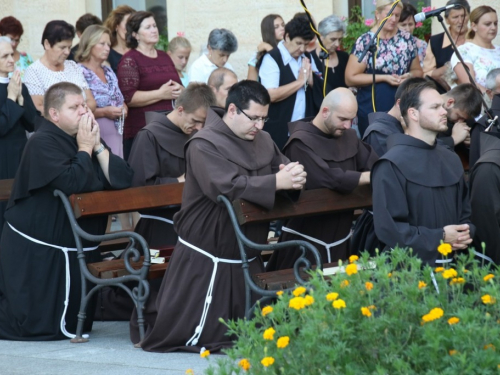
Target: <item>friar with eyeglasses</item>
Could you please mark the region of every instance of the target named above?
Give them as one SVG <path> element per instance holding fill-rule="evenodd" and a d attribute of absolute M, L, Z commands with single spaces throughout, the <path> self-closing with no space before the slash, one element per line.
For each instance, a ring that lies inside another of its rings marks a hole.
<path fill-rule="evenodd" d="M 345 88 L 337 88 L 329 93 L 323 100 L 319 113 L 313 118 L 309 118 L 289 123 L 290 137 L 282 152 L 292 160 L 299 160 L 304 166 L 308 174 L 305 189 L 328 188 L 344 194 L 350 194 L 357 186 L 370 184 L 370 169 L 379 158 L 371 146 L 359 140 L 355 131 L 350 126 L 357 112 L 357 101 L 351 91 Z M 300 239 L 310 242 L 319 250 L 324 263 L 347 259 L 353 218 L 353 211 L 323 215 L 312 217 L 291 219 L 283 226 L 280 241 Z M 302 252 L 298 249 L 286 249 L 275 251 L 267 265 L 267 270 L 275 270 L 292 268 Z M 308 255 L 313 263 L 315 260 Z"/>
<path fill-rule="evenodd" d="M 280 152 L 268 133 L 262 131 L 268 112 L 270 98 L 266 89 L 256 81 L 244 80 L 234 85 L 229 91 L 225 109 L 219 108 L 209 109 L 204 127 L 187 142 L 185 147 L 186 163 L 185 183 L 181 209 L 174 217 L 174 227 L 179 237 L 155 303 L 156 311 L 146 310 L 147 329 L 145 339 L 139 344 L 145 351 L 164 352 L 180 350 L 198 352 L 203 348 L 213 351 L 231 346 L 234 337 L 226 336 L 227 328 L 219 319 L 243 319 L 245 312 L 245 290 L 243 273 L 237 241 L 226 206 L 216 201 L 219 195 L 224 195 L 231 201 L 242 198 L 270 210 L 274 204 L 276 190 L 301 190 L 306 182 L 306 173 L 303 166 L 296 162 L 291 162 Z M 267 243 L 268 223 L 245 226 L 242 230 L 250 240 L 263 244 Z M 263 272 L 263 263 L 258 252 L 248 251 L 250 273 Z M 137 344 L 138 334 L 133 331 L 132 341 Z"/>

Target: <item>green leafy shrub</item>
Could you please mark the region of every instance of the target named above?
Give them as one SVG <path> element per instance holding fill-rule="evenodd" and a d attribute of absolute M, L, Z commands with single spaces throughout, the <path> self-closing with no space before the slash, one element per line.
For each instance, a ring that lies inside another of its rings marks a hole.
<path fill-rule="evenodd" d="M 207 374 L 388 374 L 498 374 L 500 370 L 500 302 L 499 271 L 483 267 L 472 253 L 459 255 L 454 268 L 441 268 L 422 267 L 421 261 L 405 250 L 395 249 L 392 253 L 379 255 L 371 260 L 365 252 L 362 258 L 346 266 L 346 273 L 339 273 L 327 281 L 319 271 L 313 275 L 308 288 L 297 287 L 293 293 L 279 293 L 276 302 L 259 310 L 253 319 L 226 322 L 230 333 L 239 337 L 234 347 L 226 351 L 228 356 L 218 360 L 216 366 L 208 369 Z M 361 270 L 370 260 L 377 265 L 373 270 Z"/>
<path fill-rule="evenodd" d="M 342 41 L 343 50 L 350 53 L 357 39 L 363 34 L 369 31 L 374 21 L 373 19 L 365 19 L 362 15 L 362 9 L 358 6 L 354 6 L 351 11 L 351 15 L 347 22 L 346 32 L 344 37 Z"/>

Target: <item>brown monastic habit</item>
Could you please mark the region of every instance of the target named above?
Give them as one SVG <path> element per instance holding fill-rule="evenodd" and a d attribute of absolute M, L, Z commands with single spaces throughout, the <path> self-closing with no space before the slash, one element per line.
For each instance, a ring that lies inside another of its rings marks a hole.
<path fill-rule="evenodd" d="M 299 161 L 304 167 L 307 173 L 306 190 L 327 188 L 346 194 L 352 192 L 358 185 L 361 172 L 368 171 L 378 158 L 370 146 L 358 139 L 356 132 L 352 129 L 346 130 L 342 136 L 337 138 L 323 132 L 311 123 L 312 118 L 289 123 L 290 138 L 284 148 L 284 153 L 290 160 Z M 350 233 L 353 217 L 353 212 L 343 213 L 313 217 L 291 219 L 286 223 L 285 227 L 330 244 L 346 238 Z M 301 253 L 299 249 L 286 249 L 279 251 L 275 251 L 267 266 L 267 270 L 274 270 L 292 268 L 295 262 Z M 332 262 L 346 258 L 348 250 L 348 240 L 330 249 L 330 258 Z M 328 255 L 325 247 L 313 241 L 309 241 L 319 250 L 324 263 L 328 262 Z M 307 240 L 303 237 L 283 231 L 280 241 L 300 239 Z M 315 263 L 311 256 L 310 261 Z"/>
<path fill-rule="evenodd" d="M 279 170 L 279 165 L 288 163 L 288 159 L 282 155 L 266 132 L 259 132 L 252 142 L 238 138 L 222 120 L 223 110 L 209 110 L 205 126 L 186 145 L 186 179 L 181 210 L 174 216 L 175 228 L 181 239 L 213 256 L 226 260 L 241 260 L 235 235 L 226 207 L 217 202 L 217 196 L 223 194 L 230 200 L 241 198 L 268 208 L 273 208 L 276 188 L 276 174 Z M 199 352 L 202 347 L 212 351 L 231 345 L 232 338 L 226 335 L 227 328 L 218 319 L 238 319 L 244 316 L 245 303 L 244 280 L 241 264 L 218 262 L 215 276 L 211 301 L 200 336 L 196 340 L 195 331 L 200 323 L 215 264 L 210 257 L 194 250 L 178 241 L 163 280 L 156 303 L 157 313 L 149 312 L 147 318 L 149 324 L 156 317 L 154 324 L 147 327 L 146 336 L 141 345 L 144 350 L 158 352 L 181 350 Z M 269 224 L 243 226 L 244 234 L 253 241 L 266 244 Z M 252 273 L 262 272 L 264 266 L 257 252 L 248 251 L 249 259 L 256 258 L 249 265 Z M 132 341 L 137 342 L 137 337 L 133 332 Z"/>

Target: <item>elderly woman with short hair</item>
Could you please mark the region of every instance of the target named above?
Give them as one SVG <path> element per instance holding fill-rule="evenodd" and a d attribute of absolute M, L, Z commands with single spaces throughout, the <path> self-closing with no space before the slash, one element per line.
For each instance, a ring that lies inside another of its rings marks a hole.
<path fill-rule="evenodd" d="M 10 38 L 14 53 L 15 69 L 21 73 L 21 78 L 23 78 L 25 69 L 33 63 L 33 59 L 28 53 L 19 51 L 17 48 L 21 40 L 24 30 L 21 22 L 12 16 L 8 16 L 0 20 L 0 36 L 5 36 Z M 12 76 L 12 73 L 9 75 Z"/>
<path fill-rule="evenodd" d="M 234 71 L 233 67 L 228 63 L 229 56 L 236 51 L 238 47 L 238 43 L 234 34 L 229 30 L 221 28 L 222 29 L 215 29 L 210 32 L 207 46 L 208 50 L 208 54 L 202 54 L 198 59 L 194 61 L 189 72 L 190 82 L 198 82 L 207 83 L 209 77 L 213 70 L 223 67 Z"/>
<path fill-rule="evenodd" d="M 328 60 L 323 60 L 325 64 L 320 60 L 319 56 L 322 50 L 321 47 L 311 53 L 316 65 L 327 79 L 325 94 L 326 96 L 330 91 L 339 87 L 347 87 L 345 80 L 345 72 L 349 57 L 349 53 L 339 50 L 346 30 L 346 25 L 337 15 L 331 15 L 322 20 L 318 25 L 318 31 L 325 48 L 328 52 Z M 327 63 L 328 69 L 325 73 L 325 66 Z M 323 86 L 320 91 L 323 92 Z"/>

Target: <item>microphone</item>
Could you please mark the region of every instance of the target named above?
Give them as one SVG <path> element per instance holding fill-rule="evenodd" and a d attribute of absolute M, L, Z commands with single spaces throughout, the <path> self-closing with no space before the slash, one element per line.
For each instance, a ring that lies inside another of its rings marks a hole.
<path fill-rule="evenodd" d="M 456 4 L 452 4 L 433 10 L 431 10 L 427 12 L 423 12 L 419 13 L 414 16 L 415 23 L 422 22 L 426 19 L 437 15 L 446 10 L 454 8 L 458 8 L 462 6 Z"/>

